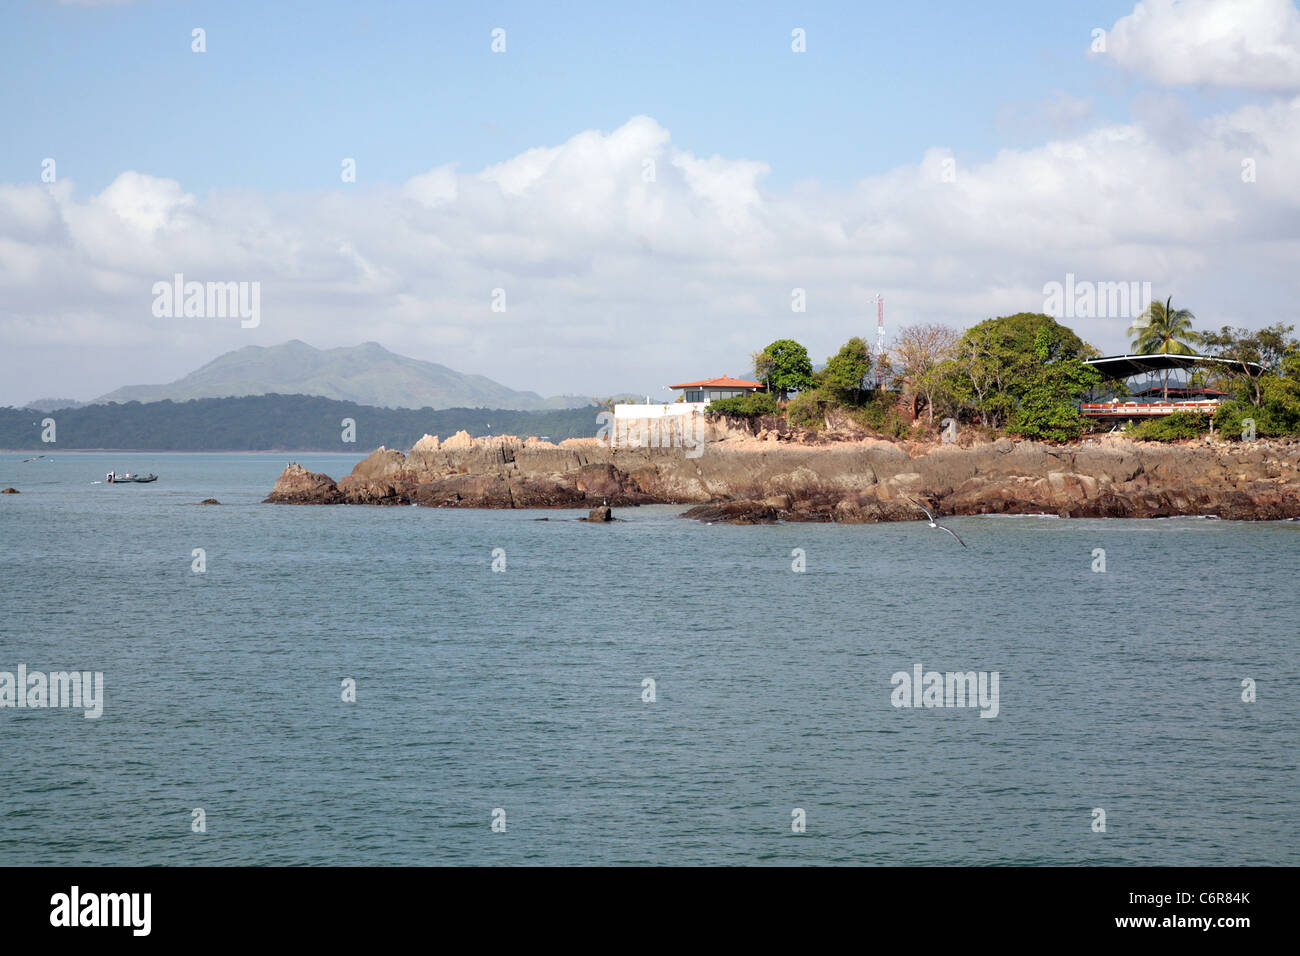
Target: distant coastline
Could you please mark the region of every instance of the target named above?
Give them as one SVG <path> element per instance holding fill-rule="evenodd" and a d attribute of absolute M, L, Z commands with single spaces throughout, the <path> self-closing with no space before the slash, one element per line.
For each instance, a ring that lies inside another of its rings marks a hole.
<path fill-rule="evenodd" d="M 212 449 L 192 450 L 162 449 L 141 447 L 69 448 L 52 450 L 50 445 L 18 448 L 0 448 L 0 454 L 46 455 L 51 458 L 62 455 L 137 454 L 170 455 L 337 455 L 344 458 L 355 457 L 355 453 L 333 449 L 291 448 L 245 449 Z"/>
<path fill-rule="evenodd" d="M 51 451 L 345 452 L 382 445 L 408 447 L 429 431 L 450 434 L 463 429 L 477 435 L 509 433 L 561 439 L 594 435 L 597 425 L 595 407 L 533 411 L 473 408 L 413 409 L 367 406 L 310 395 L 267 395 L 173 401 L 96 404 L 50 412 L 0 407 L 0 448 L 10 451 Z M 55 442 L 41 441 L 52 419 Z"/>

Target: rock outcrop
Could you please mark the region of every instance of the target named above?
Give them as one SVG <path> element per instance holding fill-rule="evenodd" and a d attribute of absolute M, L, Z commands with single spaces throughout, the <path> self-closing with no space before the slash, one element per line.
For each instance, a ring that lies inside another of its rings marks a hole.
<path fill-rule="evenodd" d="M 1065 446 L 1006 440 L 969 446 L 900 444 L 876 439 L 811 445 L 745 435 L 708 444 L 700 457 L 690 458 L 682 448 L 612 449 L 592 439 L 570 439 L 558 444 L 500 436 L 475 439 L 463 432 L 441 443 L 427 435 L 407 454 L 380 447 L 338 482 L 295 465 L 286 468 L 267 501 L 286 503 L 412 504 L 447 507 L 520 508 L 622 506 L 656 503 L 693 505 L 686 515 L 704 520 L 749 523 L 784 521 L 872 522 L 915 519 L 918 501 L 939 514 L 1055 514 L 1067 517 L 1162 517 L 1180 515 L 1216 515 L 1223 518 L 1267 520 L 1300 517 L 1300 442 L 1264 441 L 1251 444 L 1155 444 L 1111 438 Z"/>
<path fill-rule="evenodd" d="M 339 503 L 345 500 L 334 481 L 328 476 L 321 473 L 315 473 L 296 463 L 290 463 L 277 480 L 267 502 L 302 504 L 330 504 Z"/>

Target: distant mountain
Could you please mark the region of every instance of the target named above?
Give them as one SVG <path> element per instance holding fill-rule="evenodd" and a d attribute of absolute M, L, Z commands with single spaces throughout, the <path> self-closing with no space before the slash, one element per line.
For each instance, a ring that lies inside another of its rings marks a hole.
<path fill-rule="evenodd" d="M 463 374 L 442 365 L 398 355 L 371 341 L 351 348 L 319 350 L 297 339 L 275 347 L 249 346 L 221 355 L 207 365 L 169 384 L 126 386 L 102 396 L 94 402 L 146 402 L 275 394 L 312 395 L 365 405 L 393 408 L 480 408 L 534 410 L 574 408 L 591 404 L 588 397 L 564 396 L 544 398 L 533 392 L 512 390 L 484 376 Z"/>

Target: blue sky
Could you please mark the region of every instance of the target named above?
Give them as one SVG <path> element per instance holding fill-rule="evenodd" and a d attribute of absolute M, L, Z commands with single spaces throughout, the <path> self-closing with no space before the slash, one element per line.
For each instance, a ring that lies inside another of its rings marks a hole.
<path fill-rule="evenodd" d="M 853 334 L 875 339 L 875 293 L 885 295 L 888 331 L 927 321 L 962 329 L 993 315 L 1043 310 L 1050 283 L 1142 283 L 1196 312 L 1201 327 L 1264 325 L 1285 318 L 1300 289 L 1295 264 L 1300 219 L 1300 13 L 1292 0 L 1179 0 L 890 4 L 312 3 L 24 0 L 0 9 L 0 342 L 0 404 L 51 396 L 90 399 L 123 385 L 171 381 L 231 349 L 301 339 L 322 348 L 367 342 L 544 394 L 661 393 L 661 383 L 749 371 L 748 356 L 776 338 L 796 337 L 821 362 Z M 151 288 L 181 272 L 192 281 L 259 283 L 262 307 L 257 324 L 155 315 Z M 1129 315 L 1071 313 L 1066 324 L 1107 353 L 1126 349 Z M 492 53 L 492 30 L 506 29 L 506 53 Z M 193 28 L 205 30 L 206 53 L 191 52 Z M 806 31 L 806 53 L 791 51 L 793 29 Z M 356 182 L 339 176 L 345 158 L 356 160 Z M 44 159 L 56 161 L 56 181 L 42 181 Z"/>
<path fill-rule="evenodd" d="M 965 2 L 886 4 L 665 3 L 641 4 L 242 2 L 108 4 L 90 7 L 33 1 L 11 8 L 0 44 L 0 115 L 6 117 L 6 147 L 0 157 L 0 180 L 28 180 L 41 157 L 59 156 L 64 174 L 90 190 L 102 189 L 124 168 L 181 180 L 190 191 L 235 185 L 270 190 L 320 189 L 338 182 L 336 156 L 354 156 L 366 182 L 395 182 L 447 161 L 475 171 L 532 146 L 557 143 L 586 128 L 613 129 L 635 114 L 648 114 L 672 131 L 676 143 L 699 154 L 761 159 L 771 165 L 774 187 L 812 179 L 840 185 L 914 159 L 931 145 L 948 145 L 972 160 L 988 158 L 1001 148 L 1036 141 L 1032 109 L 1058 92 L 1093 99 L 1098 116 L 1121 120 L 1129 109 L 1114 70 L 1085 57 L 1094 27 L 1107 26 L 1132 8 L 1127 3 L 1016 2 L 990 6 Z M 507 54 L 490 52 L 490 30 L 507 29 Z M 806 30 L 808 53 L 791 55 L 791 29 Z M 190 52 L 190 31 L 206 29 L 207 54 Z M 1028 119 L 1018 125 L 1006 112 L 1019 102 Z"/>

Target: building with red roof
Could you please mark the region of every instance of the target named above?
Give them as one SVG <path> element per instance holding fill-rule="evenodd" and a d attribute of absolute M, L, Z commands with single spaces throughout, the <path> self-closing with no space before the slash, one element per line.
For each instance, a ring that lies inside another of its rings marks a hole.
<path fill-rule="evenodd" d="M 684 402 L 709 402 L 731 398 L 757 391 L 763 387 L 761 382 L 737 379 L 724 376 L 710 379 L 670 385 L 669 388 L 676 390 L 684 390 Z"/>

